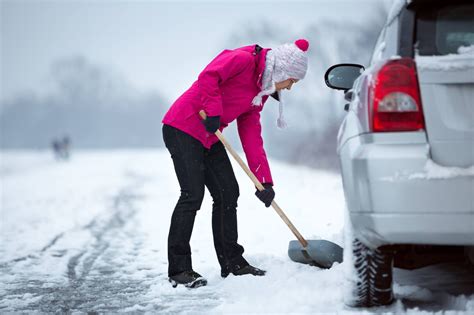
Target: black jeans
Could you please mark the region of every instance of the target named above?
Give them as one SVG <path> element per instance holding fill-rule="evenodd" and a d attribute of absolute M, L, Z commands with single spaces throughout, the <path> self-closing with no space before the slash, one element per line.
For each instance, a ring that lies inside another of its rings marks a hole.
<path fill-rule="evenodd" d="M 215 143 L 210 149 L 206 149 L 197 139 L 169 125 L 163 125 L 163 137 L 165 144 L 171 155 L 181 190 L 181 194 L 172 215 L 168 239 L 168 258 L 169 266 L 168 271 L 169 277 L 192 268 L 190 243 L 196 212 L 200 209 L 204 195 L 204 188 L 207 187 L 213 199 L 212 216 L 212 224 L 214 244 L 218 260 L 222 269 L 229 268 L 236 265 L 244 266 L 248 264 L 242 256 L 244 248 L 237 243 L 238 236 L 236 211 L 239 194 L 239 187 L 225 148 L 220 142 Z"/>

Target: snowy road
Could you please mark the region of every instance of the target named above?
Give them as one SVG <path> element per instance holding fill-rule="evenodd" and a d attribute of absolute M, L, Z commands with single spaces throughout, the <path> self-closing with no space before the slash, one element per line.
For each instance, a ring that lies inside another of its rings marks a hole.
<path fill-rule="evenodd" d="M 437 266 L 438 277 L 433 281 L 432 268 L 414 272 L 398 271 L 395 277 L 397 302 L 390 307 L 371 310 L 351 310 L 342 306 L 343 263 L 325 271 L 291 262 L 286 255 L 288 242 L 293 236 L 272 209 L 265 209 L 255 197 L 253 187 L 235 166 L 241 189 L 239 204 L 239 239 L 246 249 L 246 257 L 251 263 L 269 271 L 265 278 L 231 276 L 221 280 L 212 242 L 210 198 L 207 194 L 197 217 L 192 242 L 194 269 L 209 278 L 209 286 L 193 290 L 182 288 L 173 289 L 167 281 L 166 240 L 171 213 L 179 193 L 178 186 L 167 151 L 78 151 L 68 163 L 55 162 L 48 152 L 2 152 L 0 156 L 1 200 L 0 289 L 0 311 L 91 312 L 142 311 L 169 313 L 344 313 L 351 314 L 384 312 L 395 313 L 428 313 L 449 310 L 456 314 L 472 314 L 474 310 L 474 270 L 466 266 Z M 340 177 L 334 174 L 272 162 L 278 202 L 305 236 L 310 239 L 323 238 L 342 244 L 344 204 Z M 306 196 L 315 196 L 312 206 L 302 202 Z"/>

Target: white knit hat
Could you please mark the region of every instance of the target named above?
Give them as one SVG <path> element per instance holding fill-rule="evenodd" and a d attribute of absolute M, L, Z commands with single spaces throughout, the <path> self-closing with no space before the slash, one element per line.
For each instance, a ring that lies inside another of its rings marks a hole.
<path fill-rule="evenodd" d="M 294 42 L 296 43 L 285 44 L 267 52 L 262 85 L 262 91 L 257 94 L 252 101 L 253 105 L 260 106 L 262 103 L 262 97 L 265 95 L 272 95 L 276 90 L 275 83 L 281 82 L 291 78 L 293 79 L 302 80 L 306 74 L 308 66 L 308 58 L 306 52 L 309 46 L 309 42 L 304 39 L 300 39 Z M 278 91 L 279 101 L 279 117 L 277 121 L 278 127 L 285 128 L 286 124 L 283 117 L 283 101 L 281 91 Z"/>

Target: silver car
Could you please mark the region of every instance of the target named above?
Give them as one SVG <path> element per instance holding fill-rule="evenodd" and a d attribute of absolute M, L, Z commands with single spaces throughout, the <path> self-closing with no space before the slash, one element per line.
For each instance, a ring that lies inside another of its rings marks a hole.
<path fill-rule="evenodd" d="M 351 259 L 355 277 L 348 278 L 349 293 L 346 298 L 346 305 L 367 307 L 390 304 L 393 300 L 392 266 L 412 269 L 447 260 L 468 259 L 473 260 L 474 234 L 474 5 L 471 1 L 420 1 L 414 0 L 403 4 L 397 11 L 392 13 L 380 34 L 368 70 L 356 64 L 339 64 L 328 69 L 325 76 L 327 86 L 345 91 L 347 114 L 339 130 L 338 148 L 349 222 L 346 228 L 353 232 L 345 234 L 350 238 L 347 256 Z"/>

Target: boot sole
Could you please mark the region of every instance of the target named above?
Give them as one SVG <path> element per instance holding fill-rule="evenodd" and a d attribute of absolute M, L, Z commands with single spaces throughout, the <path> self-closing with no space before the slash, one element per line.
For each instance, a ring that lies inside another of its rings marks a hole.
<path fill-rule="evenodd" d="M 235 276 L 254 275 L 252 276 L 264 276 L 266 275 L 266 271 L 262 272 L 264 273 L 246 273 L 240 274 L 236 273 L 238 274 L 232 272 L 230 273 L 225 274 L 221 273 L 221 277 L 223 278 L 227 278 L 229 274 L 230 275 L 231 274 Z"/>
<path fill-rule="evenodd" d="M 203 278 L 197 278 L 197 279 L 191 282 L 187 283 L 179 283 L 171 279 L 168 279 L 168 280 L 171 284 L 173 288 L 175 288 L 179 285 L 182 285 L 188 288 L 196 288 L 204 286 L 208 285 L 207 284 L 207 280 Z"/>

